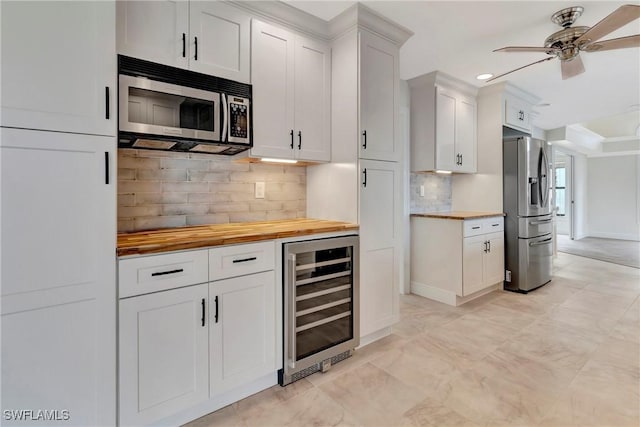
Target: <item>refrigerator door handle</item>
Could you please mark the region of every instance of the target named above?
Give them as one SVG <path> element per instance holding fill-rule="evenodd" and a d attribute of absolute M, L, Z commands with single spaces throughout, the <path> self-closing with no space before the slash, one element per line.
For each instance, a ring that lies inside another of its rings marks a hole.
<path fill-rule="evenodd" d="M 541 147 L 540 149 L 539 168 L 538 166 L 539 186 L 541 207 L 546 207 L 548 200 L 548 166 L 546 153 L 544 147 Z"/>
<path fill-rule="evenodd" d="M 532 225 L 542 225 L 548 223 L 549 223 L 553 220 L 550 218 L 548 219 L 547 219 L 536 221 L 530 221 L 529 224 Z"/>
<path fill-rule="evenodd" d="M 553 239 L 552 238 L 548 238 L 548 239 L 543 240 L 529 243 L 529 246 L 539 246 L 549 244 L 551 244 Z"/>

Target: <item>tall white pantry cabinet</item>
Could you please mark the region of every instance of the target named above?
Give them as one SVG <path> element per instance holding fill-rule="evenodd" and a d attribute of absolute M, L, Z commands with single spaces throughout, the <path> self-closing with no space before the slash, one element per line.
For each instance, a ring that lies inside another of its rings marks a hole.
<path fill-rule="evenodd" d="M 307 216 L 354 222 L 360 225 L 360 327 L 361 343 L 366 344 L 389 333 L 391 325 L 398 320 L 399 312 L 400 265 L 402 253 L 401 228 L 401 162 L 402 155 L 399 124 L 399 48 L 411 34 L 408 30 L 391 24 L 360 4 L 352 8 L 354 19 L 350 28 L 332 41 L 332 116 L 331 163 L 307 167 Z"/>
<path fill-rule="evenodd" d="M 116 174 L 116 106 L 115 2 L 4 2 L 0 4 L 1 22 L 2 112 L 0 123 L 1 248 L 2 416 L 4 425 L 114 425 L 116 410 L 115 298 Z M 21 421 L 5 414 L 6 410 L 34 410 Z M 38 410 L 47 410 L 54 421 L 35 420 Z"/>

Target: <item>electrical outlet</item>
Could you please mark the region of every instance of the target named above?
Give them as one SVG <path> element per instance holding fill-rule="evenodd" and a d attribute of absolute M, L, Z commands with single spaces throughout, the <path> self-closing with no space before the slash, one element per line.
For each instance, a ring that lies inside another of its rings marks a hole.
<path fill-rule="evenodd" d="M 510 282 L 511 282 L 511 271 L 507 270 L 505 270 L 505 281 Z"/>
<path fill-rule="evenodd" d="M 420 196 L 423 197 L 425 196 L 425 189 L 424 185 L 421 185 L 420 188 Z"/>
<path fill-rule="evenodd" d="M 258 199 L 264 199 L 265 197 L 265 182 L 256 182 L 255 185 L 255 198 Z"/>

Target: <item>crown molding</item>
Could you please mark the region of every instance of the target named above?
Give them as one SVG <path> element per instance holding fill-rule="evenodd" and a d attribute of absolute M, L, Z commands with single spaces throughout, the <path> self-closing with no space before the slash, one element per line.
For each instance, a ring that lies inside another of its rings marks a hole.
<path fill-rule="evenodd" d="M 474 98 L 478 95 L 478 88 L 461 80 L 440 71 L 434 71 L 408 80 L 409 87 L 414 87 L 428 85 L 433 85 L 440 86 L 447 89 L 451 89 Z"/>
<path fill-rule="evenodd" d="M 414 33 L 408 29 L 392 21 L 360 3 L 356 3 L 345 11 L 328 22 L 328 34 L 331 39 L 337 39 L 354 28 L 364 29 L 388 40 L 395 44 L 399 47 L 407 41 Z"/>
<path fill-rule="evenodd" d="M 329 32 L 329 26 L 328 22 L 294 7 L 286 3 L 279 1 L 236 0 L 225 1 L 238 8 L 243 9 L 260 18 L 268 20 L 287 28 L 293 29 L 301 33 L 309 35 L 326 41 L 330 41 Z"/>

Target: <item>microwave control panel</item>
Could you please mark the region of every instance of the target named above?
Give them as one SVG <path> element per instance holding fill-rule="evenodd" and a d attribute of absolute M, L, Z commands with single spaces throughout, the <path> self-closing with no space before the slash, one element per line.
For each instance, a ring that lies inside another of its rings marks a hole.
<path fill-rule="evenodd" d="M 248 142 L 249 136 L 249 100 L 245 98 L 241 98 L 230 95 L 228 104 L 230 120 L 229 127 L 229 142 Z"/>

